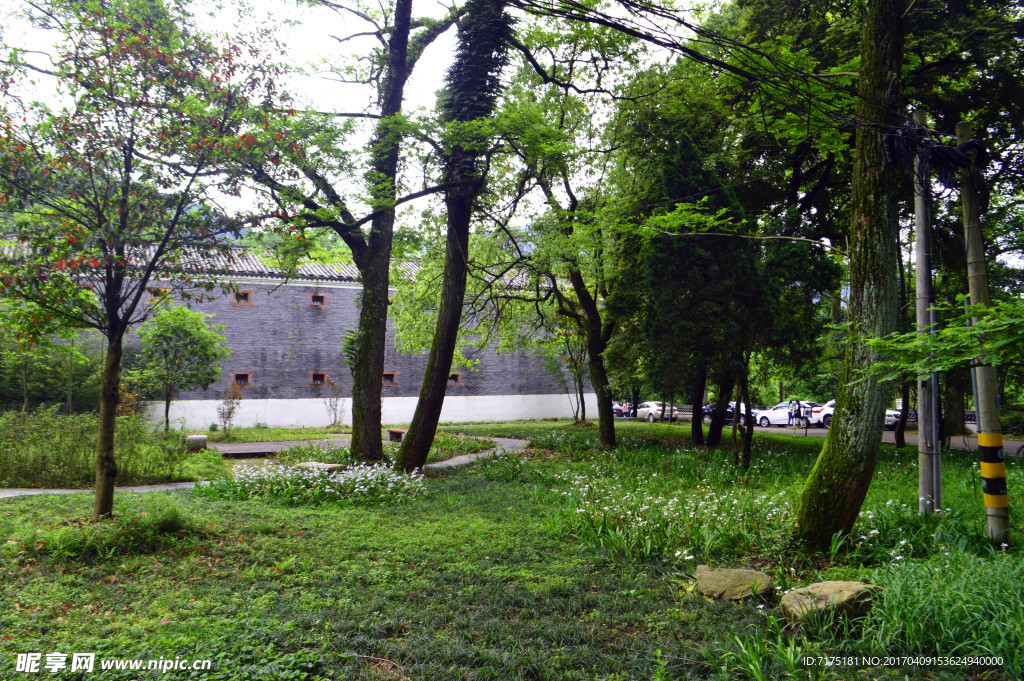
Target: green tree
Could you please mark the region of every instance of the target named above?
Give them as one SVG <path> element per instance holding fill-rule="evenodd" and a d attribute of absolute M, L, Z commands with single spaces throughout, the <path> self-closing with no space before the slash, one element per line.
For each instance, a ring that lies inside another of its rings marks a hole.
<path fill-rule="evenodd" d="M 38 53 L 15 49 L 4 67 L 0 141 L 0 210 L 13 216 L 13 237 L 0 244 L 0 282 L 3 294 L 35 302 L 45 313 L 70 325 L 98 329 L 106 341 L 100 396 L 94 517 L 111 514 L 117 470 L 113 442 L 126 332 L 154 309 L 146 303 L 154 278 L 186 295 L 216 288 L 212 279 L 202 279 L 214 254 L 227 256 L 240 224 L 209 209 L 203 200 L 238 190 L 238 178 L 226 173 L 226 160 L 253 142 L 241 115 L 252 99 L 263 101 L 275 75 L 256 42 L 246 47 L 216 44 L 195 29 L 183 4 L 174 0 L 54 0 L 30 4 L 36 22 L 58 32 L 56 51 L 38 64 Z M 34 78 L 44 78 L 61 104 L 56 109 L 22 95 Z"/>
<path fill-rule="evenodd" d="M 181 306 L 159 310 L 137 330 L 142 347 L 138 359 L 138 376 L 143 386 L 161 397 L 164 402 L 165 431 L 169 430 L 169 413 L 172 400 L 182 391 L 204 388 L 217 381 L 220 375 L 220 361 L 231 357 L 231 352 L 222 333 L 224 325 L 209 326 L 207 320 L 211 315 L 195 312 Z"/>
<path fill-rule="evenodd" d="M 469 0 L 460 24 L 456 58 L 446 77 L 446 86 L 441 98 L 440 118 L 447 128 L 447 144 L 442 158 L 446 228 L 445 262 L 436 327 L 417 404 L 409 430 L 396 457 L 396 467 L 409 471 L 423 468 L 432 445 L 446 390 L 463 313 L 469 257 L 469 237 L 474 205 L 486 179 L 484 160 L 486 150 L 493 133 L 488 125 L 502 87 L 500 77 L 507 60 L 507 48 L 513 31 L 511 17 L 505 12 L 506 0 Z"/>
<path fill-rule="evenodd" d="M 300 232 L 299 238 L 273 244 L 276 250 L 297 245 L 299 254 L 326 229 L 343 242 L 360 274 L 362 286 L 358 327 L 351 339 L 353 384 L 352 393 L 352 455 L 372 462 L 382 458 L 381 405 L 387 319 L 397 206 L 413 198 L 436 192 L 439 188 L 405 193 L 401 161 L 404 144 L 417 129 L 403 111 L 405 87 L 425 49 L 452 26 L 462 11 L 455 7 L 442 19 L 413 18 L 411 0 L 398 0 L 381 8 L 323 0 L 310 0 L 310 4 L 335 11 L 344 25 L 353 19 L 366 25 L 366 31 L 357 31 L 339 41 L 371 36 L 379 43 L 365 58 L 371 65 L 368 75 L 365 69 L 341 70 L 344 81 L 371 85 L 376 92 L 377 111 L 306 112 L 296 116 L 291 100 L 283 96 L 272 105 L 252 112 L 251 123 L 262 143 L 240 164 L 264 189 L 278 219 Z M 358 160 L 354 151 L 345 150 L 348 136 L 356 130 L 353 121 L 374 120 L 367 158 Z M 364 164 L 362 191 L 350 189 L 361 160 Z M 366 214 L 360 216 L 359 201 L 365 201 Z"/>
<path fill-rule="evenodd" d="M 900 76 L 903 57 L 903 0 L 869 0 L 865 5 L 861 38 L 862 52 L 857 116 L 861 124 L 857 130 L 851 204 L 850 299 L 849 310 L 850 330 L 834 417 L 824 447 L 805 483 L 797 508 L 796 537 L 811 547 L 826 550 L 836 533 L 849 533 L 855 523 L 872 478 L 880 446 L 885 407 L 884 386 L 875 377 L 855 380 L 880 358 L 877 350 L 865 343 L 867 338 L 887 335 L 896 329 L 896 303 L 897 239 L 899 228 L 897 206 L 898 170 L 887 162 L 879 128 L 900 121 Z"/>

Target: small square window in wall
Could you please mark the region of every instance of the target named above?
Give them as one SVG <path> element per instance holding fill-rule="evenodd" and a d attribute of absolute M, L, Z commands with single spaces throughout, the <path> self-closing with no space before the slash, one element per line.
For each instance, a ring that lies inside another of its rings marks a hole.
<path fill-rule="evenodd" d="M 149 300 L 153 302 L 165 299 L 171 294 L 171 289 L 166 287 L 151 287 L 147 289 L 149 294 Z"/>
<path fill-rule="evenodd" d="M 322 386 L 327 385 L 329 379 L 328 372 L 310 372 L 310 386 Z"/>
<path fill-rule="evenodd" d="M 382 382 L 384 386 L 393 386 L 398 385 L 397 372 L 383 372 Z"/>
<path fill-rule="evenodd" d="M 246 387 L 252 385 L 252 372 L 232 372 L 232 383 L 240 387 Z"/>
<path fill-rule="evenodd" d="M 327 307 L 326 300 L 326 294 L 322 293 L 311 293 L 309 307 L 325 308 Z"/>
<path fill-rule="evenodd" d="M 235 291 L 234 300 L 231 304 L 234 305 L 253 305 L 252 296 L 252 292 L 248 290 L 242 291 Z"/>
<path fill-rule="evenodd" d="M 463 385 L 461 376 L 461 372 L 454 372 L 449 374 L 447 384 L 450 385 L 460 386 Z"/>

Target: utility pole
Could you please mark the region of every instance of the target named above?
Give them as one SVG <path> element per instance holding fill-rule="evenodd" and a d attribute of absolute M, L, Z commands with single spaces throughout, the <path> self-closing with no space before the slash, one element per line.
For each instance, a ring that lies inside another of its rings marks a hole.
<path fill-rule="evenodd" d="M 1009 509 L 1000 416 L 996 400 L 997 380 L 995 367 L 985 364 L 985 357 L 979 357 L 976 362 L 978 446 L 986 520 L 986 534 L 991 541 L 1001 544 L 1010 542 Z M 961 191 L 967 255 L 967 268 L 969 293 L 972 304 L 988 306 L 990 302 L 979 210 L 978 191 L 974 179 L 975 167 L 973 157 L 970 166 L 960 171 Z M 969 123 L 961 122 L 956 125 L 957 144 L 962 146 L 973 138 Z"/>
<path fill-rule="evenodd" d="M 916 327 L 920 336 L 935 332 L 932 316 L 933 298 L 931 256 L 931 185 L 926 156 L 928 147 L 922 147 L 915 158 L 914 173 L 915 207 L 915 257 Z M 937 375 L 933 373 L 927 377 L 918 377 L 918 420 L 919 514 L 932 514 L 941 507 L 941 444 L 938 436 Z M 923 110 L 916 110 L 913 114 L 914 121 L 923 128 L 927 129 L 927 116 Z"/>

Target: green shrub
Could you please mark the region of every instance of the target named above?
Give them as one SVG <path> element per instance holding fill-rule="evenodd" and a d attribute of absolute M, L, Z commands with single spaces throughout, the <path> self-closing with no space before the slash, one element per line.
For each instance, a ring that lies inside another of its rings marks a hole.
<path fill-rule="evenodd" d="M 88 517 L 69 520 L 55 526 L 23 531 L 14 542 L 25 555 L 48 555 L 63 561 L 74 562 L 90 559 L 152 552 L 191 542 L 205 535 L 205 531 L 195 517 L 168 502 L 166 498 L 147 495 L 133 495 L 130 501 L 119 504 L 112 518 L 98 521 Z"/>
<path fill-rule="evenodd" d="M 93 414 L 60 415 L 54 406 L 31 413 L 11 412 L 0 413 L 0 485 L 11 487 L 85 488 L 93 484 L 95 473 L 95 445 L 99 418 Z M 118 416 L 115 434 L 115 457 L 118 467 L 118 485 L 124 485 L 163 482 L 183 477 L 186 464 L 190 459 L 184 433 L 157 433 L 142 416 Z"/>
<path fill-rule="evenodd" d="M 1024 671 L 1024 565 L 1018 555 L 996 553 L 983 557 L 966 552 L 965 544 L 960 543 L 925 560 L 898 562 L 876 572 L 874 581 L 885 589 L 884 596 L 871 610 L 863 623 L 862 642 L 879 654 L 937 656 L 1003 657 L 1003 670 L 1018 678 Z"/>

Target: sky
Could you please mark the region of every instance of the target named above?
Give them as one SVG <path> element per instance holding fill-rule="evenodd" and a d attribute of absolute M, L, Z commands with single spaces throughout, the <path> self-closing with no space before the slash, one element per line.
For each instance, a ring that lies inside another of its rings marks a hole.
<path fill-rule="evenodd" d="M 285 60 L 293 66 L 301 67 L 307 74 L 290 76 L 281 86 L 296 97 L 297 108 L 308 108 L 328 112 L 375 112 L 373 89 L 366 85 L 340 83 L 331 68 L 352 62 L 368 54 L 379 43 L 374 36 L 362 36 L 339 42 L 341 38 L 374 30 L 371 25 L 353 14 L 336 12 L 295 0 L 221 0 L 213 3 L 192 0 L 191 7 L 195 20 L 201 29 L 230 36 L 243 34 L 255 27 L 274 27 L 274 37 L 285 46 Z M 453 27 L 426 49 L 406 87 L 405 113 L 432 108 L 454 53 L 455 31 Z M 5 43 L 48 53 L 58 36 L 57 32 L 34 29 L 20 15 L 28 5 L 22 0 L 0 0 L 0 35 Z M 24 94 L 53 106 L 57 104 L 54 83 L 44 76 L 38 76 Z M 434 0 L 413 0 L 414 17 L 441 17 L 447 12 L 447 6 Z M 228 210 L 246 210 L 256 202 L 252 192 L 244 192 L 240 198 L 223 197 L 219 202 Z M 355 136 L 349 141 L 356 147 L 366 145 L 373 123 L 367 120 L 362 136 Z M 40 54 L 30 58 L 45 64 L 45 58 Z M 368 14 L 375 12 L 372 8 L 363 11 Z"/>
<path fill-rule="evenodd" d="M 320 110 L 361 111 L 372 105 L 370 89 L 366 86 L 338 83 L 329 72 L 329 65 L 368 54 L 377 41 L 374 37 L 358 37 L 340 43 L 337 39 L 372 30 L 371 25 L 354 16 L 336 12 L 293 0 L 248 0 L 253 12 L 252 18 L 241 17 L 235 2 L 225 2 L 222 9 L 202 13 L 197 9 L 197 17 L 210 29 L 223 31 L 239 20 L 243 29 L 254 21 L 261 23 L 270 22 L 279 26 L 275 36 L 288 46 L 288 60 L 294 64 L 306 66 L 311 74 L 307 77 L 295 80 L 290 86 Z M 436 99 L 436 92 L 442 85 L 445 72 L 452 59 L 454 47 L 454 28 L 427 49 L 406 87 L 407 110 L 432 107 Z M 415 0 L 413 6 L 414 16 L 436 18 L 444 15 L 448 8 L 435 0 Z M 195 3 L 196 8 L 203 7 L 202 3 Z"/>

